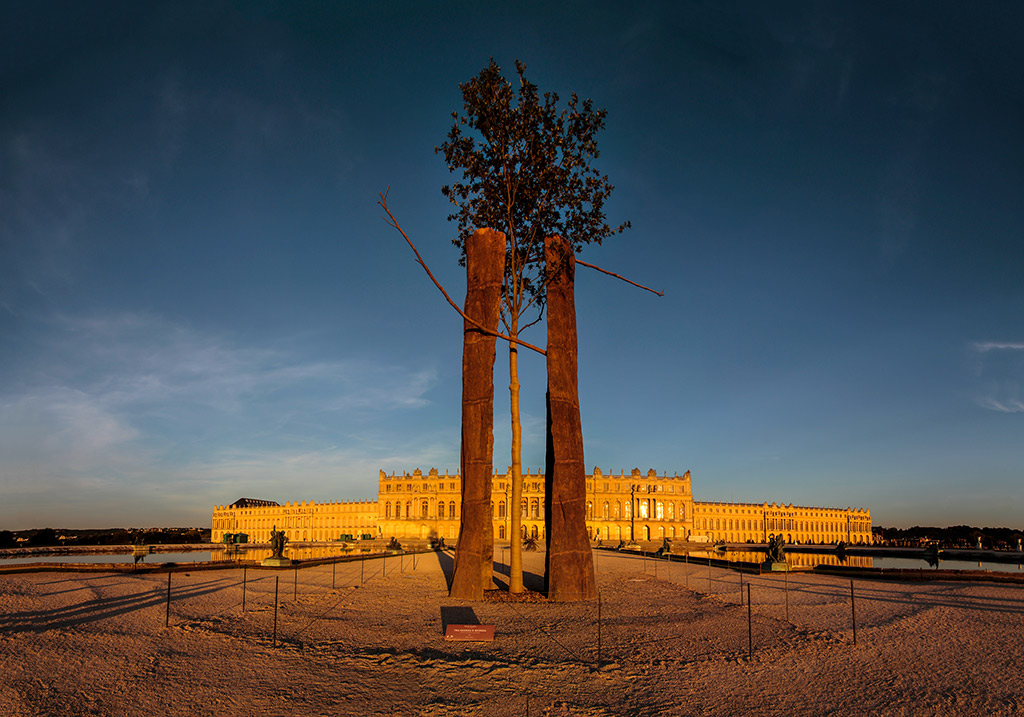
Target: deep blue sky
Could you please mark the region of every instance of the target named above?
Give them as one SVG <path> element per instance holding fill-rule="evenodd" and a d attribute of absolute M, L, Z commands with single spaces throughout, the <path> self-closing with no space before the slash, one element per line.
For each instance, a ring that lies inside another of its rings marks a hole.
<path fill-rule="evenodd" d="M 401 237 L 382 222 L 376 194 L 390 186 L 390 205 L 441 280 L 459 301 L 465 288 L 440 187 L 452 180 L 435 152 L 460 104 L 459 86 L 494 57 L 507 71 L 519 57 L 540 89 L 589 97 L 609 111 L 598 166 L 615 184 L 608 220 L 632 220 L 633 230 L 583 254 L 585 259 L 666 291 L 663 299 L 580 268 L 578 279 L 581 396 L 587 465 L 609 470 L 691 471 L 697 499 L 871 507 L 876 525 L 968 524 L 1024 526 L 1024 58 L 1024 4 L 1006 2 L 834 3 L 78 3 L 4 3 L 0 16 L 0 528 L 208 525 L 212 506 L 246 496 L 279 500 L 372 498 L 378 470 L 458 469 L 461 321 L 431 285 Z M 543 467 L 543 359 L 523 354 L 525 466 Z M 508 466 L 507 354 L 498 353 L 495 464 Z M 544 343 L 542 325 L 523 338 Z"/>

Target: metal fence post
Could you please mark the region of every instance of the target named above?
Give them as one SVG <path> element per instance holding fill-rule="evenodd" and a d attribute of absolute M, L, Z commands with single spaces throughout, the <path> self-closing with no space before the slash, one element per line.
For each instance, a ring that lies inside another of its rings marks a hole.
<path fill-rule="evenodd" d="M 789 621 L 789 608 L 788 585 L 788 569 L 784 572 L 785 580 L 785 618 L 788 623 Z"/>
<path fill-rule="evenodd" d="M 855 647 L 857 643 L 856 622 L 855 610 L 854 587 L 853 581 L 851 578 L 850 583 L 851 611 L 851 615 L 853 635 L 853 644 Z"/>
<path fill-rule="evenodd" d="M 747 587 L 747 596 L 748 618 L 748 657 L 752 658 L 752 611 L 750 597 L 750 586 L 748 582 Z"/>
<path fill-rule="evenodd" d="M 279 598 L 278 600 L 279 584 L 279 576 L 275 575 L 275 587 L 274 610 L 273 635 L 273 646 L 277 647 L 277 641 L 276 637 L 277 633 L 278 611 L 278 606 Z"/>

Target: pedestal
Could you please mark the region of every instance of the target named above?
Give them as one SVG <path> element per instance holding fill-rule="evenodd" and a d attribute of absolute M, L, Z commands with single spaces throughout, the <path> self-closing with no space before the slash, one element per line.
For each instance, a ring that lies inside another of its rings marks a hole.
<path fill-rule="evenodd" d="M 262 566 L 267 567 L 288 567 L 292 565 L 292 561 L 285 557 L 278 557 L 272 556 L 264 559 L 261 563 Z"/>

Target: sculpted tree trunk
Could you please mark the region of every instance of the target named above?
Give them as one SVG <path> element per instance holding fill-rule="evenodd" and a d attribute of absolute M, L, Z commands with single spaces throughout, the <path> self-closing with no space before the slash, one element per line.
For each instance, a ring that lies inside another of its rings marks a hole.
<path fill-rule="evenodd" d="M 574 282 L 575 260 L 570 246 L 559 236 L 545 239 L 545 258 L 548 274 L 547 297 L 547 373 L 548 377 L 545 515 L 547 528 L 545 576 L 548 598 L 558 601 L 578 601 L 596 598 L 596 586 L 591 548 L 586 531 L 586 484 L 578 388 L 576 319 L 574 301 Z"/>
<path fill-rule="evenodd" d="M 462 489 L 462 509 L 460 519 L 460 530 L 450 595 L 455 598 L 480 600 L 492 582 L 493 536 L 491 505 L 491 489 L 493 470 L 493 370 L 495 358 L 495 337 L 485 334 L 468 322 L 464 321 L 463 383 L 461 461 Z M 489 331 L 497 331 L 505 256 L 505 235 L 489 229 L 476 230 L 466 243 L 467 289 L 464 313 Z"/>

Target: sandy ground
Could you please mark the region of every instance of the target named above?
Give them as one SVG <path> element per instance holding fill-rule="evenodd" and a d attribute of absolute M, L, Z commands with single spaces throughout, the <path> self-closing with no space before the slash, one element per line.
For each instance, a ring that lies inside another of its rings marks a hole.
<path fill-rule="evenodd" d="M 445 571 L 450 570 L 451 554 L 395 557 L 355 563 L 278 570 L 247 569 L 243 612 L 243 570 L 172 572 L 169 626 L 165 627 L 167 575 L 49 572 L 0 575 L 0 715 L 583 715 L 1024 714 L 1024 586 L 987 583 L 855 583 L 856 646 L 852 631 L 850 581 L 804 573 L 784 576 L 745 576 L 742 593 L 738 573 L 701 565 L 670 564 L 601 551 L 597 558 L 600 610 L 597 603 L 553 604 L 534 594 L 524 601 L 493 600 L 465 603 L 447 598 Z M 442 633 L 443 616 L 495 625 L 494 642 L 446 642 Z M 530 581 L 543 570 L 543 553 L 525 554 Z M 748 655 L 748 607 L 739 600 L 750 586 L 753 656 Z M 273 639 L 275 581 L 278 589 L 277 645 Z"/>

